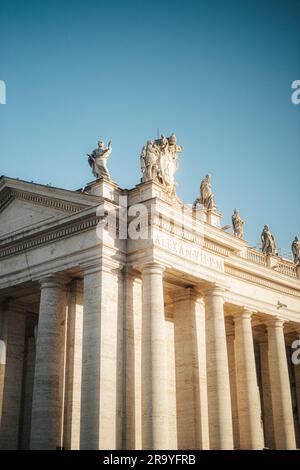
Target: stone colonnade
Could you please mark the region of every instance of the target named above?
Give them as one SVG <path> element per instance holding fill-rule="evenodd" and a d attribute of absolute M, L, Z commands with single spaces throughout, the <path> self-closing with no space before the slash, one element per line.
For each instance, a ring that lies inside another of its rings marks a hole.
<path fill-rule="evenodd" d="M 41 293 L 37 334 L 35 346 L 35 367 L 30 420 L 30 449 L 72 448 L 77 449 L 113 449 L 132 448 L 155 449 L 179 448 L 214 449 L 260 449 L 273 442 L 275 449 L 294 449 L 296 445 L 289 373 L 282 320 L 270 316 L 266 322 L 267 338 L 260 345 L 260 388 L 254 347 L 252 321 L 253 312 L 247 308 L 238 308 L 232 314 L 234 327 L 231 332 L 226 331 L 224 309 L 224 286 L 206 283 L 200 294 L 189 288 L 181 291 L 172 301 L 172 326 L 166 322 L 164 288 L 164 267 L 157 263 L 150 263 L 143 266 L 141 278 L 127 270 L 122 271 L 93 264 L 83 266 L 83 289 L 80 281 L 74 280 L 66 289 L 66 279 L 61 276 L 50 276 L 40 281 Z M 24 429 L 24 385 L 23 381 L 26 315 L 8 304 L 2 306 L 0 329 L 0 407 L 1 425 L 0 448 L 17 448 L 21 446 L 20 429 Z M 296 396 L 300 410 L 300 374 L 298 369 L 295 373 Z"/>

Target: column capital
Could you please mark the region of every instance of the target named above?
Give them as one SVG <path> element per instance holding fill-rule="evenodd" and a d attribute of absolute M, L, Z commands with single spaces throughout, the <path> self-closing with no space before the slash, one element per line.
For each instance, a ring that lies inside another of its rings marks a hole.
<path fill-rule="evenodd" d="M 64 288 L 67 282 L 68 282 L 68 278 L 65 276 L 61 274 L 52 274 L 47 276 L 46 276 L 39 279 L 39 283 L 41 287 L 41 289 L 48 288 Z"/>
<path fill-rule="evenodd" d="M 210 295 L 214 296 L 218 295 L 219 296 L 223 296 L 224 298 L 225 290 L 225 286 L 219 283 L 211 283 L 203 288 L 202 290 L 205 297 Z"/>
<path fill-rule="evenodd" d="M 267 329 L 274 328 L 279 328 L 283 329 L 284 325 L 287 321 L 287 320 L 277 316 L 276 317 L 272 317 L 270 316 L 265 322 Z"/>
<path fill-rule="evenodd" d="M 90 260 L 80 263 L 80 267 L 84 274 L 84 275 L 93 274 L 101 271 L 112 272 L 116 272 L 120 274 L 121 274 L 124 267 L 124 264 L 118 262 L 108 258 L 109 257 L 101 257 L 103 258 L 98 258 Z"/>
<path fill-rule="evenodd" d="M 240 308 L 242 309 L 238 309 L 232 312 L 232 316 L 235 323 L 238 321 L 245 320 L 249 320 L 251 321 L 252 316 L 254 313 L 251 309 L 245 308 Z"/>
<path fill-rule="evenodd" d="M 166 268 L 161 264 L 157 262 L 151 262 L 144 264 L 141 269 L 142 270 L 142 274 L 149 274 L 153 273 L 159 274 L 163 274 Z"/>
<path fill-rule="evenodd" d="M 203 294 L 194 289 L 194 287 L 188 287 L 181 289 L 173 295 L 172 296 L 172 304 L 176 304 L 176 303 L 184 301 L 193 301 L 199 303 L 203 303 Z"/>
<path fill-rule="evenodd" d="M 78 292 L 83 293 L 83 280 L 79 278 L 72 278 L 68 284 L 68 287 L 70 292 Z"/>
<path fill-rule="evenodd" d="M 141 280 L 141 273 L 130 265 L 125 264 L 123 268 L 122 269 L 123 274 L 128 278 Z"/>

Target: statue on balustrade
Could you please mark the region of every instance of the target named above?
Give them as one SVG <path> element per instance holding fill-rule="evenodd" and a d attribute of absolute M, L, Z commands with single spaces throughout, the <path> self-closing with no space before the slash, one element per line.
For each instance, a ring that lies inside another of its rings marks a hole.
<path fill-rule="evenodd" d="M 153 140 L 149 140 L 146 145 L 142 149 L 140 159 L 142 174 L 142 182 L 146 182 L 152 180 L 158 182 L 167 188 L 170 194 L 175 194 L 176 190 L 175 175 L 179 167 L 178 158 L 178 153 L 181 153 L 183 149 L 182 146 L 178 145 L 176 135 L 173 133 L 169 138 L 162 135 L 160 139 Z"/>
<path fill-rule="evenodd" d="M 106 178 L 110 179 L 110 175 L 107 166 L 107 160 L 111 153 L 112 149 L 112 143 L 110 140 L 106 148 L 103 140 L 98 140 L 98 146 L 91 154 L 87 154 L 88 158 L 88 162 L 92 170 L 93 176 L 96 178 L 106 177 Z"/>
<path fill-rule="evenodd" d="M 262 251 L 264 254 L 275 255 L 276 253 L 276 242 L 274 237 L 270 231 L 268 225 L 265 225 L 262 232 L 261 236 L 262 246 Z"/>
<path fill-rule="evenodd" d="M 296 265 L 300 265 L 300 241 L 299 241 L 297 236 L 296 235 L 291 246 L 291 248 L 293 255 L 294 262 Z"/>
<path fill-rule="evenodd" d="M 232 223 L 234 235 L 235 236 L 242 239 L 244 235 L 244 222 L 241 218 L 238 210 L 236 209 L 235 208 L 232 217 Z"/>
<path fill-rule="evenodd" d="M 194 210 L 200 207 L 201 207 L 206 210 L 209 210 L 216 209 L 216 204 L 214 198 L 214 196 L 211 189 L 211 177 L 210 175 L 206 175 L 204 179 L 202 181 L 200 185 L 200 197 L 196 199 L 193 205 Z"/>

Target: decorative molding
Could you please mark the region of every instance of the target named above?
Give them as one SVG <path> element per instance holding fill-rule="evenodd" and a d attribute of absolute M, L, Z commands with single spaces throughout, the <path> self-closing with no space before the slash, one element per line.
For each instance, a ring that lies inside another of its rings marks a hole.
<path fill-rule="evenodd" d="M 225 266 L 225 273 L 239 279 L 272 289 L 282 293 L 298 297 L 300 298 L 300 291 L 292 288 L 281 286 L 277 283 L 272 281 L 266 280 L 260 277 L 250 274 L 228 266 Z"/>
<path fill-rule="evenodd" d="M 99 221 L 99 217 L 94 215 L 85 220 L 75 221 L 75 222 L 59 228 L 55 228 L 50 230 L 46 232 L 45 231 L 33 237 L 30 236 L 26 239 L 18 242 L 12 243 L 7 246 L 0 249 L 0 259 L 11 256 L 19 254 L 30 249 L 36 248 L 42 245 L 54 242 L 54 241 L 69 237 L 82 232 L 96 227 Z"/>
<path fill-rule="evenodd" d="M 48 196 L 38 194 L 27 191 L 10 188 L 6 187 L 2 192 L 0 196 L 0 213 L 15 199 L 17 199 L 38 204 L 43 206 L 47 206 L 60 211 L 71 213 L 75 213 L 80 211 L 90 206 L 86 204 L 75 203 Z"/>
<path fill-rule="evenodd" d="M 204 240 L 204 242 L 203 247 L 207 250 L 218 254 L 223 256 L 228 257 L 229 255 L 229 250 L 219 245 L 207 240 Z"/>
<path fill-rule="evenodd" d="M 0 196 L 0 213 L 9 205 L 13 198 L 12 189 L 5 187 Z"/>
<path fill-rule="evenodd" d="M 245 252 L 240 254 L 240 257 L 249 261 L 256 264 L 270 268 L 274 271 L 286 275 L 290 277 L 297 278 L 297 274 L 295 265 L 291 262 L 274 256 L 272 258 L 275 262 L 274 266 L 268 264 L 268 259 L 267 255 L 252 248 L 248 248 Z"/>

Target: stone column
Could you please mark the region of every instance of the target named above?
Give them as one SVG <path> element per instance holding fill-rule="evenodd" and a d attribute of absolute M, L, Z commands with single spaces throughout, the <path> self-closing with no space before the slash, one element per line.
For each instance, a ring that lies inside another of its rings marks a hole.
<path fill-rule="evenodd" d="M 268 340 L 269 349 L 268 354 L 272 401 L 274 426 L 276 449 L 294 449 L 296 448 L 293 416 L 291 394 L 287 361 L 283 328 L 284 321 L 278 318 L 272 318 L 267 322 Z"/>
<path fill-rule="evenodd" d="M 294 367 L 295 387 L 297 406 L 298 418 L 298 422 L 299 432 L 300 434 L 300 326 L 296 331 L 297 335 L 296 340 L 298 341 L 296 344 L 296 348 L 292 348 L 293 361 Z"/>
<path fill-rule="evenodd" d="M 31 449 L 51 450 L 56 448 L 59 437 L 61 422 L 61 403 L 59 402 L 60 388 L 59 380 L 60 376 L 61 356 L 63 352 L 61 340 L 61 324 L 66 306 L 65 299 L 64 285 L 61 279 L 54 275 L 40 280 L 41 290 L 37 339 L 36 350 L 36 360 L 32 407 L 31 434 Z"/>
<path fill-rule="evenodd" d="M 81 396 L 82 355 L 83 318 L 83 288 L 81 280 L 74 280 L 69 284 L 68 293 L 68 307 L 67 330 L 66 372 L 65 399 L 65 409 L 64 418 L 65 422 L 64 431 L 64 448 L 74 450 L 79 450 L 80 446 L 80 418 Z"/>
<path fill-rule="evenodd" d="M 123 280 L 119 270 L 101 265 L 101 259 L 93 265 L 84 267 L 83 314 L 82 380 L 81 404 L 80 449 L 98 450 L 103 449 L 120 449 L 122 440 L 122 376 L 123 370 L 122 366 L 123 354 L 122 346 L 123 342 Z"/>
<path fill-rule="evenodd" d="M 35 363 L 35 340 L 33 330 L 34 329 L 27 326 L 26 339 L 26 345 L 25 349 L 23 383 L 23 417 L 22 424 L 21 441 L 20 446 L 22 450 L 28 450 L 30 447 L 31 417 L 32 415 L 32 399 L 34 379 Z"/>
<path fill-rule="evenodd" d="M 7 332 L 7 318 L 4 307 L 4 303 L 0 303 L 0 428 L 1 430 L 2 410 L 3 401 L 4 385 L 5 372 L 6 358 L 6 354 Z"/>
<path fill-rule="evenodd" d="M 275 449 L 274 427 L 273 418 L 272 400 L 271 395 L 271 390 L 269 370 L 268 349 L 268 345 L 267 341 L 263 341 L 259 344 L 260 350 L 260 359 L 261 373 L 262 395 L 263 417 L 264 433 L 265 439 L 265 443 L 266 447 L 271 449 Z"/>
<path fill-rule="evenodd" d="M 150 449 L 159 450 L 168 448 L 168 407 L 167 384 L 166 355 L 166 345 L 163 284 L 163 273 L 164 269 L 161 265 L 152 263 L 143 267 L 142 274 L 142 280 L 143 284 L 142 289 L 143 308 L 142 321 L 142 445 L 143 449 Z"/>
<path fill-rule="evenodd" d="M 187 288 L 181 295 L 176 298 L 173 305 L 175 337 L 176 390 L 177 436 L 178 448 L 183 449 L 201 449 L 207 445 L 207 428 L 205 429 L 206 416 L 205 409 L 207 409 L 206 376 L 203 376 L 201 360 L 203 358 L 203 351 L 199 342 L 198 331 L 200 327 L 200 316 L 205 313 L 198 295 L 191 288 Z M 203 365 L 206 373 L 206 364 Z M 204 362 L 205 360 L 205 348 L 204 350 Z M 200 352 L 202 357 L 198 357 Z"/>
<path fill-rule="evenodd" d="M 237 406 L 237 393 L 236 378 L 235 349 L 235 345 L 234 328 L 231 324 L 227 332 L 227 346 L 228 360 L 230 383 L 231 401 L 232 415 L 233 431 L 234 449 L 240 449 L 239 430 L 238 408 Z"/>
<path fill-rule="evenodd" d="M 2 349 L 0 386 L 2 389 L 2 400 L 0 399 L 0 408 L 2 403 L 2 412 L 0 416 L 0 450 L 15 450 L 19 448 L 19 444 L 21 419 L 21 406 L 23 377 L 24 359 L 25 337 L 26 317 L 24 309 L 15 304 L 12 299 L 4 303 L 2 314 L 1 350 Z"/>
<path fill-rule="evenodd" d="M 125 267 L 124 272 L 124 308 L 125 312 L 124 321 L 124 392 L 124 411 L 123 434 L 123 448 L 129 450 L 138 450 L 142 448 L 141 415 L 141 335 L 142 313 L 142 286 L 141 279 L 129 269 Z"/>
<path fill-rule="evenodd" d="M 193 298 L 192 310 L 195 314 L 196 344 L 196 360 L 194 366 L 195 389 L 196 403 L 196 449 L 209 450 L 209 436 L 208 413 L 207 384 L 206 350 L 205 319 L 205 307 L 203 298 L 200 299 L 196 294 Z"/>
<path fill-rule="evenodd" d="M 208 409 L 210 449 L 233 449 L 233 439 L 232 420 L 229 375 L 227 351 L 225 325 L 223 304 L 224 306 L 224 288 L 214 285 L 204 290 L 205 299 L 206 321 L 206 339 L 207 373 Z"/>
<path fill-rule="evenodd" d="M 260 401 L 256 370 L 251 320 L 252 312 L 245 309 L 241 312 L 237 312 L 234 316 L 235 332 L 235 349 L 236 371 L 237 397 L 239 424 L 240 448 L 243 449 L 258 450 L 264 447 L 263 431 L 262 426 Z"/>
<path fill-rule="evenodd" d="M 196 406 L 195 383 L 195 373 L 194 369 L 197 359 L 196 352 L 197 344 L 195 318 L 195 302 L 193 301 L 191 289 L 187 289 L 181 296 L 175 300 L 174 305 L 175 360 L 176 370 L 176 401 L 177 427 L 178 445 L 179 449 L 196 449 Z M 196 378 L 199 380 L 199 370 Z"/>
<path fill-rule="evenodd" d="M 166 329 L 167 368 L 168 382 L 168 440 L 169 438 L 168 446 L 169 450 L 174 450 L 178 449 L 178 428 L 176 394 L 176 371 L 175 348 L 175 337 L 172 305 L 170 301 L 165 307 Z"/>

